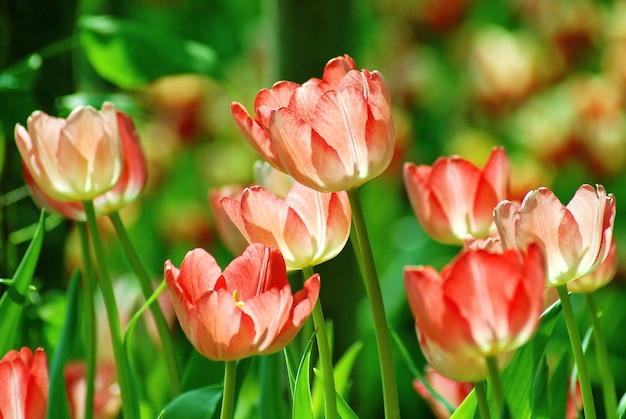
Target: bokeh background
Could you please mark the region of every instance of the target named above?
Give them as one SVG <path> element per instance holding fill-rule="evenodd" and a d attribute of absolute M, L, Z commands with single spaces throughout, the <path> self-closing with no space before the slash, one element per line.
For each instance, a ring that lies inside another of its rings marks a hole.
<path fill-rule="evenodd" d="M 581 0 L 275 0 L 3 0 L 0 4 L 0 238 L 0 278 L 10 278 L 22 256 L 40 214 L 24 186 L 12 129 L 36 109 L 64 117 L 76 105 L 91 104 L 99 108 L 103 100 L 110 100 L 133 117 L 149 160 L 149 183 L 141 199 L 121 212 L 148 271 L 159 281 L 165 259 L 179 264 L 187 250 L 204 246 L 225 266 L 233 258 L 217 236 L 208 198 L 211 189 L 230 184 L 246 185 L 253 181 L 252 164 L 259 158 L 238 132 L 229 113 L 230 101 L 240 101 L 250 109 L 257 91 L 283 78 L 298 82 L 321 76 L 325 62 L 345 52 L 354 58 L 358 67 L 381 71 L 390 86 L 397 137 L 395 158 L 385 174 L 363 186 L 360 191 L 390 320 L 418 366 L 423 366 L 403 288 L 402 269 L 407 264 L 445 265 L 459 249 L 434 243 L 416 222 L 402 184 L 401 171 L 403 162 L 430 164 L 439 156 L 458 154 L 481 165 L 494 145 L 505 145 L 512 163 L 512 198 L 521 200 L 528 190 L 547 185 L 566 203 L 581 183 L 602 184 L 617 198 L 616 240 L 620 256 L 626 249 L 621 198 L 626 195 L 626 2 Z M 333 321 L 336 358 L 358 341 L 363 344 L 351 376 L 350 404 L 363 419 L 383 417 L 376 353 L 368 306 L 350 245 L 337 259 L 320 266 L 325 314 Z M 24 339 L 54 349 L 62 318 L 65 288 L 72 271 L 80 265 L 80 252 L 73 224 L 50 215 Z M 619 394 L 626 392 L 624 262 L 615 280 L 598 294 L 599 305 L 611 316 L 602 317 Z M 281 396 L 260 391 L 265 362 L 280 365 L 280 358 L 252 363 L 245 405 L 240 408 L 241 417 L 281 417 Z M 414 378 L 398 355 L 396 359 L 403 417 L 430 417 L 429 409 L 411 386 Z M 122 277 L 129 269 L 111 234 L 109 253 L 113 274 Z M 567 347 L 565 329 L 557 327 L 552 345 L 557 352 Z M 182 343 L 181 358 L 195 360 L 192 348 Z M 218 382 L 222 373 L 218 371 L 201 379 Z M 585 332 L 586 312 L 580 312 L 581 331 Z M 112 232 L 107 220 L 102 220 L 102 230 Z M 152 396 L 155 406 L 163 395 Z"/>

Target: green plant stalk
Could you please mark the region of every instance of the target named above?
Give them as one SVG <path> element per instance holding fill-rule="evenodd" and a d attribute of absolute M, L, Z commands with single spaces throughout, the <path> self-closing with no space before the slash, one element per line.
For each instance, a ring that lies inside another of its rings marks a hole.
<path fill-rule="evenodd" d="M 222 419 L 233 419 L 234 410 L 236 375 L 236 361 L 226 361 L 225 363 L 224 384 L 222 402 L 220 417 Z"/>
<path fill-rule="evenodd" d="M 498 413 L 498 417 L 502 417 L 502 413 L 506 407 L 506 401 L 504 393 L 503 386 L 499 369 L 497 363 L 497 358 L 494 356 L 487 356 L 486 361 L 489 377 L 489 383 L 494 402 L 495 409 Z"/>
<path fill-rule="evenodd" d="M 325 411 L 325 415 L 326 419 L 337 419 L 337 402 L 332 355 L 330 346 L 322 307 L 321 303 L 321 299 L 318 298 L 312 313 L 313 320 L 316 331 L 316 337 L 322 375 L 323 377 L 323 384 Z M 305 280 L 314 274 L 312 267 L 305 267 L 302 271 Z"/>
<path fill-rule="evenodd" d="M 584 357 L 580 335 L 576 323 L 572 306 L 567 288 L 567 284 L 563 284 L 556 287 L 561 301 L 562 309 L 568 332 L 576 366 L 578 373 L 578 377 L 583 403 L 584 412 L 586 419 L 596 419 L 596 414 L 591 385 L 587 367 Z"/>
<path fill-rule="evenodd" d="M 150 305 L 150 309 L 155 321 L 159 337 L 161 341 L 170 383 L 170 390 L 172 399 L 181 393 L 180 375 L 176 359 L 173 341 L 166 321 L 162 311 L 158 303 Z M 113 212 L 109 217 L 113 225 L 128 260 L 140 284 L 144 298 L 148 299 L 153 293 L 150 277 L 142 263 L 129 237 L 126 229 L 120 217 L 118 212 Z"/>
<path fill-rule="evenodd" d="M 602 381 L 602 387 L 606 418 L 609 419 L 617 419 L 617 405 L 615 384 L 608 360 L 608 355 L 606 341 L 604 334 L 600 326 L 597 309 L 595 303 L 592 293 L 585 293 L 586 300 L 590 315 L 594 333 L 593 338 L 595 344 L 596 354 L 596 359 Z"/>
<path fill-rule="evenodd" d="M 361 257 L 356 258 L 361 261 L 360 265 L 363 272 L 363 280 L 372 312 L 379 357 L 383 390 L 385 418 L 390 419 L 400 418 L 400 412 L 397 387 L 394 368 L 390 335 L 386 317 L 382 293 L 377 273 L 369 239 L 358 194 L 358 189 L 354 188 L 347 191 L 352 211 L 353 226 L 357 237 L 357 242 Z"/>
<path fill-rule="evenodd" d="M 135 397 L 135 393 L 131 382 L 123 346 L 121 325 L 111 276 L 106 262 L 102 240 L 98 229 L 94 206 L 92 201 L 83 201 L 87 222 L 88 229 L 100 275 L 100 285 L 107 314 L 117 374 L 118 382 L 121 394 L 123 415 L 125 419 L 137 419 L 140 417 L 139 410 L 139 404 Z"/>
<path fill-rule="evenodd" d="M 94 287 L 96 277 L 94 273 L 86 229 L 88 227 L 83 223 L 78 223 L 77 228 L 79 232 L 84 269 L 83 281 L 83 287 L 84 313 L 83 319 L 85 331 L 85 370 L 86 390 L 84 412 L 84 419 L 93 419 L 93 408 L 95 389 L 97 339 L 96 332 L 97 328 L 95 306 L 94 300 L 95 296 Z"/>
<path fill-rule="evenodd" d="M 481 419 L 490 419 L 490 413 L 487 398 L 486 390 L 485 385 L 485 380 L 473 383 L 476 396 L 477 404 Z"/>

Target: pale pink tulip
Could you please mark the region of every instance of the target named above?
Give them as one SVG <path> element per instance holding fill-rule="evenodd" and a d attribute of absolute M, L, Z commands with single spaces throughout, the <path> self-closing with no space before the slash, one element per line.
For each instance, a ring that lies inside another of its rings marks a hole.
<path fill-rule="evenodd" d="M 46 356 L 44 350 L 39 348 L 33 353 L 29 348 L 24 347 L 19 350 L 10 350 L 0 361 L 0 408 L 0 419 L 42 419 L 46 417 L 48 394 L 48 369 Z"/>
<path fill-rule="evenodd" d="M 81 106 L 74 109 L 67 119 L 52 117 L 40 111 L 35 111 L 28 119 L 27 124 L 28 130 L 18 123 L 15 128 L 15 139 L 24 164 L 34 181 L 43 192 L 52 198 L 62 202 L 91 200 L 113 188 L 122 173 L 123 153 L 119 134 L 115 106 L 105 101 L 100 112 L 89 106 Z"/>
<path fill-rule="evenodd" d="M 120 176 L 113 188 L 97 196 L 93 200 L 96 216 L 103 216 L 119 210 L 137 198 L 143 190 L 147 181 L 147 163 L 141 145 L 139 136 L 130 117 L 121 111 L 117 111 L 117 125 L 123 151 L 123 164 Z M 24 177 L 35 202 L 40 206 L 59 213 L 66 218 L 81 221 L 86 221 L 83 203 L 79 201 L 59 201 L 46 194 L 35 181 L 27 166 L 23 164 Z"/>
<path fill-rule="evenodd" d="M 440 274 L 430 266 L 406 267 L 404 273 L 406 290 L 410 306 L 415 318 L 416 328 L 429 341 L 446 352 L 463 357 L 495 356 L 516 349 L 531 338 L 538 325 L 543 303 L 543 292 L 545 285 L 545 273 L 544 262 L 540 249 L 533 244 L 526 253 L 516 249 L 505 250 L 501 253 L 490 253 L 484 250 L 464 249 L 452 263 L 444 268 Z"/>
<path fill-rule="evenodd" d="M 597 185 L 597 192 L 591 185 L 582 185 L 565 207 L 549 189 L 541 188 L 528 192 L 520 206 L 508 201 L 500 202 L 493 213 L 503 247 L 509 248 L 514 247 L 526 248 L 532 243 L 537 243 L 544 253 L 547 266 L 547 285 L 552 286 L 561 285 L 594 271 L 606 258 L 609 252 L 612 239 L 615 214 L 615 201 L 612 194 L 607 195 L 603 186 Z"/>
<path fill-rule="evenodd" d="M 616 246 L 614 239 L 613 241 L 608 254 L 605 260 L 593 271 L 567 283 L 568 291 L 575 293 L 591 293 L 603 287 L 612 281 L 618 269 L 618 264 Z"/>
<path fill-rule="evenodd" d="M 386 82 L 378 71 L 357 70 L 354 62 L 349 56 L 345 55 L 330 60 L 325 67 L 322 80 L 314 78 L 301 85 L 287 81 L 278 82 L 270 89 L 262 89 L 257 96 L 254 105 L 255 116 L 254 120 L 240 103 L 234 102 L 231 106 L 231 112 L 240 131 L 261 156 L 276 168 L 289 174 L 300 183 L 323 192 L 332 192 L 352 189 L 381 174 L 390 164 L 394 150 L 395 135 L 391 111 L 389 90 Z"/>
<path fill-rule="evenodd" d="M 249 243 L 258 242 L 279 249 L 283 255 L 288 269 L 293 270 L 320 264 L 335 257 L 344 247 L 350 235 L 351 213 L 347 192 L 322 193 L 295 182 L 292 186 L 285 200 L 278 198 L 263 187 L 257 186 L 245 189 L 240 199 L 222 198 L 221 203 L 224 210 Z"/>
<path fill-rule="evenodd" d="M 305 281 L 304 288 L 293 295 L 287 277 L 284 259 L 278 250 L 254 242 L 222 272 L 214 258 L 203 249 L 196 249 L 187 253 L 179 270 L 169 260 L 165 263 L 164 274 L 180 324 L 187 337 L 201 355 L 215 361 L 229 361 L 241 359 L 254 355 L 273 353 L 283 348 L 294 338 L 309 316 L 318 299 L 320 284 L 319 274 L 315 274 Z"/>
<path fill-rule="evenodd" d="M 495 147 L 482 170 L 472 163 L 460 157 L 456 156 L 436 160 L 432 167 L 424 165 L 417 166 L 412 163 L 406 163 L 404 167 L 404 181 L 406 190 L 415 213 L 425 231 L 434 239 L 442 243 L 462 245 L 468 236 L 480 239 L 490 235 L 496 231 L 493 221 L 493 210 L 500 201 L 508 198 L 510 190 L 509 169 L 509 160 L 503 147 Z"/>

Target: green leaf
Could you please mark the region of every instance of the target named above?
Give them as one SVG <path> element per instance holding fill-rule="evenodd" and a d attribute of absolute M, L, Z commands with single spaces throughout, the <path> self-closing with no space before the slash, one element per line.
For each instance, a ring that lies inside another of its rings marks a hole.
<path fill-rule="evenodd" d="M 0 354 L 4 354 L 15 347 L 18 341 L 18 332 L 21 328 L 22 316 L 27 299 L 27 294 L 33 278 L 43 241 L 44 225 L 44 213 L 42 210 L 35 234 L 22 260 L 19 265 L 13 278 L 13 285 L 7 289 L 0 300 L 0 337 Z"/>
<path fill-rule="evenodd" d="M 554 360 L 552 361 L 557 363 L 552 372 L 548 386 L 547 392 L 549 396 L 550 410 L 550 418 L 564 418 L 566 413 L 569 391 L 568 387 L 566 383 L 570 382 L 571 362 L 570 352 L 563 350 L 558 361 Z"/>
<path fill-rule="evenodd" d="M 223 73 L 214 50 L 208 46 L 194 41 L 181 39 L 135 22 L 120 20 L 110 16 L 83 16 L 79 21 L 79 40 L 90 63 L 100 76 L 122 88 L 138 88 L 162 76 L 185 73 L 196 73 L 220 79 Z"/>
<path fill-rule="evenodd" d="M 337 409 L 339 416 L 343 419 L 358 419 L 358 416 L 352 409 L 338 391 L 336 393 Z M 319 369 L 315 368 L 313 370 L 315 374 L 316 378 L 318 378 L 320 383 L 323 385 L 323 375 Z"/>
<path fill-rule="evenodd" d="M 69 412 L 67 404 L 67 398 L 65 386 L 64 367 L 76 336 L 78 320 L 80 317 L 78 306 L 78 297 L 80 272 L 76 271 L 71 278 L 67 292 L 67 302 L 65 318 L 60 339 L 50 362 L 49 375 L 50 384 L 49 388 L 47 418 L 56 418 L 69 417 Z"/>
<path fill-rule="evenodd" d="M 214 385 L 190 391 L 182 394 L 169 403 L 163 410 L 158 418 L 167 419 L 177 419 L 181 418 L 190 419 L 205 419 L 213 416 L 217 409 L 222 396 L 223 387 L 220 385 Z"/>
<path fill-rule="evenodd" d="M 310 387 L 310 361 L 313 339 L 312 337 L 308 343 L 300 362 L 295 381 L 295 391 L 293 395 L 293 403 L 292 418 L 297 419 L 313 419 L 313 409 L 311 392 Z"/>
<path fill-rule="evenodd" d="M 532 402 L 531 419 L 550 419 L 549 399 L 548 388 L 549 371 L 545 355 L 541 359 L 537 373 L 536 373 L 531 386 Z"/>

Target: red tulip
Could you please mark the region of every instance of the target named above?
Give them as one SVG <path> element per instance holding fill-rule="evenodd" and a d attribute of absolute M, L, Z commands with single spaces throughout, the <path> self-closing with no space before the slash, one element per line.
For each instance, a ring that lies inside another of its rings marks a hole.
<path fill-rule="evenodd" d="M 93 198 L 94 206 L 97 216 L 107 215 L 124 207 L 138 197 L 145 187 L 147 180 L 147 163 L 141 145 L 139 135 L 135 129 L 131 117 L 117 110 L 117 125 L 123 151 L 123 164 L 120 176 L 113 188 Z M 66 218 L 81 221 L 86 220 L 82 201 L 58 201 L 47 194 L 37 183 L 30 172 L 28 166 L 23 164 L 23 171 L 26 182 L 36 203 L 40 206 L 59 213 Z"/>
<path fill-rule="evenodd" d="M 261 156 L 276 168 L 289 174 L 300 183 L 323 192 L 330 192 L 346 190 L 356 187 L 381 174 L 389 166 L 394 150 L 394 129 L 391 112 L 389 90 L 385 80 L 378 71 L 357 70 L 354 62 L 349 56 L 345 55 L 330 60 L 325 67 L 322 79 L 312 79 L 301 85 L 286 81 L 275 83 L 271 90 L 265 88 L 258 93 L 254 105 L 255 116 L 253 120 L 244 107 L 235 101 L 231 106 L 231 112 L 240 131 Z"/>
<path fill-rule="evenodd" d="M 493 210 L 500 201 L 508 198 L 510 186 L 509 175 L 509 160 L 503 147 L 497 147 L 492 150 L 490 157 L 482 170 L 461 157 L 439 158 L 432 167 L 423 165 L 417 166 L 412 163 L 406 163 L 404 167 L 404 183 L 415 214 L 426 232 L 434 239 L 443 243 L 461 245 L 467 237 L 483 238 L 495 232 L 495 226 L 493 222 Z"/>
<path fill-rule="evenodd" d="M 562 205 L 556 196 L 548 188 L 539 188 L 528 193 L 520 206 L 508 201 L 500 202 L 493 213 L 503 247 L 519 247 L 524 249 L 534 242 L 538 243 L 545 255 L 547 266 L 547 280 L 549 286 L 559 286 L 593 271 L 607 258 L 612 240 L 615 212 L 615 201 L 612 194 L 607 195 L 605 190 L 601 185 L 597 185 L 597 192 L 591 185 L 582 185 L 567 206 Z"/>
<path fill-rule="evenodd" d="M 196 249 L 187 253 L 179 270 L 168 260 L 165 264 L 165 277 L 181 327 L 190 341 L 202 355 L 212 360 L 232 361 L 258 354 L 273 353 L 285 347 L 296 335 L 307 319 L 317 301 L 320 285 L 319 275 L 315 274 L 305 281 L 304 288 L 293 295 L 287 277 L 284 259 L 278 250 L 255 243 L 249 246 L 241 256 L 233 260 L 223 273 L 213 257 L 202 249 Z"/>
<path fill-rule="evenodd" d="M 113 188 L 120 176 L 123 162 L 123 154 L 119 134 L 115 106 L 105 101 L 100 112 L 89 106 L 80 106 L 73 110 L 67 119 L 51 117 L 40 111 L 33 112 L 27 122 L 28 130 L 18 123 L 15 128 L 15 139 L 23 161 L 34 182 L 44 193 L 61 202 L 90 200 Z"/>
<path fill-rule="evenodd" d="M 431 266 L 406 267 L 404 273 L 408 300 L 416 322 L 416 328 L 428 341 L 445 351 L 458 356 L 469 357 L 492 356 L 511 351 L 525 343 L 535 332 L 542 309 L 545 280 L 544 263 L 540 249 L 531 245 L 526 253 L 516 249 L 505 250 L 501 253 L 490 253 L 484 250 L 465 250 L 449 265 L 444 268 L 440 274 Z"/>
<path fill-rule="evenodd" d="M 43 349 L 39 348 L 33 353 L 27 346 L 19 350 L 10 350 L 0 361 L 0 387 L 0 419 L 37 419 L 46 417 L 48 393 L 48 369 L 46 356 Z"/>
<path fill-rule="evenodd" d="M 320 264 L 335 257 L 344 247 L 350 235 L 351 213 L 347 192 L 327 193 L 319 192 L 296 182 L 292 186 L 285 200 L 278 198 L 263 187 L 257 186 L 245 189 L 240 199 L 222 198 L 220 202 L 224 210 L 249 243 L 257 242 L 280 249 L 288 269 L 299 269 Z"/>

